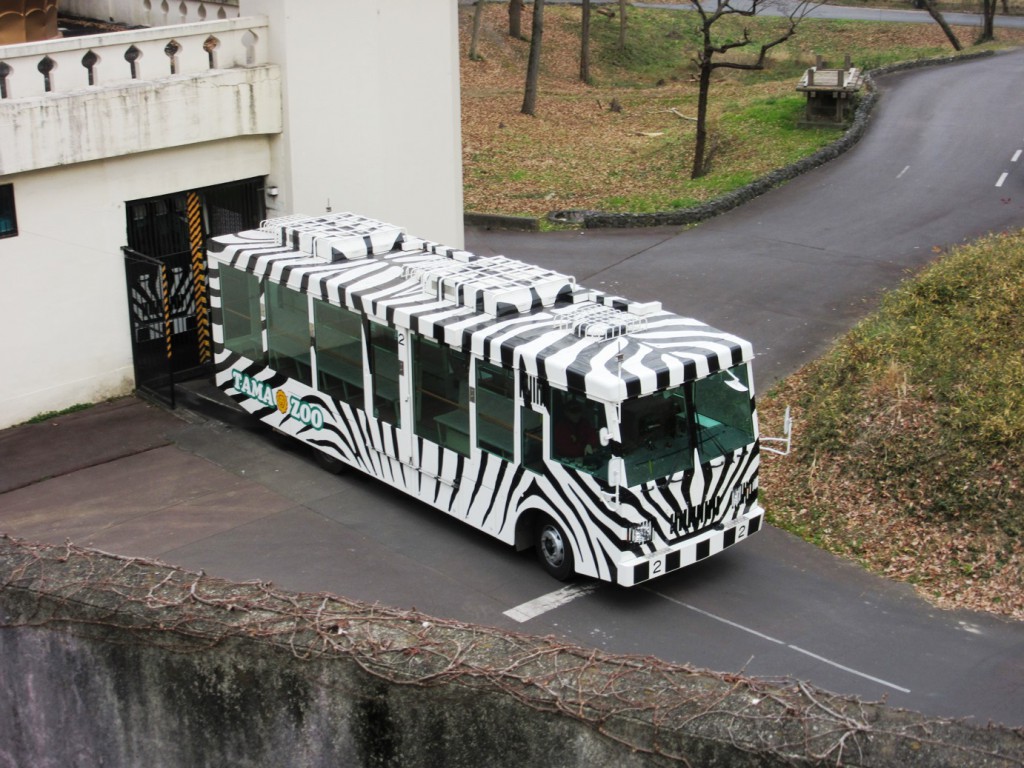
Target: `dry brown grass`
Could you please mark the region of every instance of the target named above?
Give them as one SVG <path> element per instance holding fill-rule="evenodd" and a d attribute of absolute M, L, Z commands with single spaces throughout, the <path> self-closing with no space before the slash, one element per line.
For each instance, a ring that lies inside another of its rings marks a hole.
<path fill-rule="evenodd" d="M 468 211 L 540 216 L 557 209 L 658 210 L 690 205 L 736 187 L 811 152 L 839 134 L 835 132 L 776 132 L 767 140 L 742 114 L 753 105 L 795 98 L 796 73 L 814 62 L 816 53 L 837 62 L 845 52 L 856 52 L 863 67 L 893 56 L 947 55 L 952 50 L 935 25 L 806 23 L 795 39 L 773 53 L 770 70 L 747 77 L 725 69 L 715 75 L 710 106 L 710 128 L 718 146 L 711 175 L 698 183 L 689 181 L 695 124 L 676 115 L 695 116 L 697 91 L 691 52 L 680 42 L 676 61 L 667 61 L 656 75 L 613 64 L 602 50 L 595 32 L 592 57 L 596 86 L 579 83 L 579 7 L 548 6 L 538 104 L 535 118 L 521 115 L 528 42 L 507 37 L 507 6 L 500 2 L 486 4 L 478 49 L 483 60 L 468 60 L 471 6 L 460 9 L 463 162 L 465 207 Z M 1024 32 L 1000 33 L 1001 43 L 1024 42 Z M 595 15 L 594 26 L 618 23 Z M 974 31 L 960 28 L 961 38 L 967 43 Z M 632 10 L 637 30 L 643 10 Z M 523 31 L 529 33 L 528 13 L 523 19 Z M 614 100 L 622 110 L 610 110 Z"/>

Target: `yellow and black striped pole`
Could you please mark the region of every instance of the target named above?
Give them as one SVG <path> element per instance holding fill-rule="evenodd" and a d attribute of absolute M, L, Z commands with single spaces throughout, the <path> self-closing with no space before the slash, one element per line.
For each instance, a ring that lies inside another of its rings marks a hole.
<path fill-rule="evenodd" d="M 208 312 L 203 228 L 200 198 L 198 192 L 190 191 L 187 195 L 186 211 L 190 246 L 193 289 L 196 311 L 196 323 L 198 342 L 198 358 L 200 363 L 210 362 L 212 351 L 211 331 Z"/>
<path fill-rule="evenodd" d="M 167 360 L 172 360 L 172 328 L 170 308 L 170 290 L 168 272 L 166 264 L 160 263 L 160 270 L 163 318 L 164 320 L 164 330 Z"/>

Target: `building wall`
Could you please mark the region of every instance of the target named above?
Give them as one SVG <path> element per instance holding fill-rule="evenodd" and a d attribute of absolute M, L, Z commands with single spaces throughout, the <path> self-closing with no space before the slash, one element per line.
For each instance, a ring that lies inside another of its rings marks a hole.
<path fill-rule="evenodd" d="M 399 225 L 423 237 L 458 247 L 463 247 L 461 148 L 457 6 L 452 0 L 361 0 L 357 2 L 281 2 L 277 0 L 241 0 L 241 14 L 267 16 L 270 29 L 270 60 L 281 65 L 285 131 L 272 141 L 274 171 L 268 182 L 282 191 L 272 206 L 281 214 L 348 210 Z"/>
<path fill-rule="evenodd" d="M 267 138 L 246 137 L 0 177 L 1 182 L 14 181 L 19 236 L 0 240 L 0 328 L 0 352 L 6 372 L 4 394 L 0 401 L 0 428 L 19 423 L 41 413 L 132 392 L 134 384 L 122 246 L 126 244 L 125 201 L 180 191 L 268 173 L 271 165 Z"/>
<path fill-rule="evenodd" d="M 15 63 L 8 99 L 1 100 L 0 184 L 14 183 L 19 235 L 0 240 L 0 356 L 7 374 L 0 404 L 0 429 L 49 411 L 131 392 L 134 386 L 122 248 L 127 243 L 124 202 L 263 175 L 281 194 L 268 200 L 268 215 L 350 210 L 404 226 L 418 235 L 459 247 L 463 244 L 457 9 L 452 0 L 239 0 L 241 18 L 215 22 L 223 52 L 217 69 L 203 75 L 204 56 L 192 51 L 210 32 L 188 41 L 189 24 L 165 29 L 183 46 L 184 75 L 150 74 L 167 64 L 159 29 L 104 34 L 82 40 L 0 47 L 0 60 Z M 144 49 L 146 82 L 127 79 L 122 47 L 128 39 Z M 37 93 L 35 61 L 46 54 L 58 61 L 55 93 Z M 75 13 L 106 19 L 128 1 L 96 0 L 90 15 L 87 0 L 76 0 Z M 82 83 L 81 57 L 94 47 L 101 52 L 98 87 Z M 175 103 L 190 117 L 177 119 Z M 251 52 L 237 58 L 243 41 Z"/>

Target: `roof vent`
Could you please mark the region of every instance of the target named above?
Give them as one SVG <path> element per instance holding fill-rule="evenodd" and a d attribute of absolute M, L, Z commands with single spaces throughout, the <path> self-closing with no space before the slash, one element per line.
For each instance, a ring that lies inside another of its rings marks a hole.
<path fill-rule="evenodd" d="M 464 252 L 455 252 L 451 256 L 434 258 L 407 264 L 404 269 L 405 278 L 418 280 L 426 293 L 495 316 L 524 312 L 541 307 L 550 307 L 560 300 L 566 300 L 575 289 L 575 279 L 560 273 L 500 256 L 465 258 Z"/>
<path fill-rule="evenodd" d="M 260 227 L 261 231 L 276 234 L 280 244 L 332 262 L 363 258 L 371 254 L 389 253 L 403 239 L 404 231 L 399 227 L 350 213 L 337 213 L 313 217 L 302 215 L 295 215 L 271 219 L 263 222 Z"/>
<path fill-rule="evenodd" d="M 645 330 L 647 326 L 647 318 L 610 306 L 589 302 L 574 306 L 558 316 L 556 327 L 560 330 L 570 330 L 578 337 L 609 339 Z"/>

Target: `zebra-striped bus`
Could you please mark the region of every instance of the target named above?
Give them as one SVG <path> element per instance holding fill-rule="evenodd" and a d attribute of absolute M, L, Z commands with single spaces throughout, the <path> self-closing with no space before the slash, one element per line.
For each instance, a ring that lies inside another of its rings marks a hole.
<path fill-rule="evenodd" d="M 631 587 L 716 554 L 759 530 L 765 513 L 758 501 L 759 439 L 748 341 L 664 310 L 659 302 L 636 303 L 579 286 L 570 276 L 500 256 L 483 257 L 407 235 L 401 228 L 351 214 L 274 218 L 257 229 L 211 239 L 208 256 L 216 384 L 252 415 L 311 446 L 319 462 L 330 470 L 355 467 L 519 549 L 535 548 L 544 569 L 560 580 L 577 573 Z"/>

